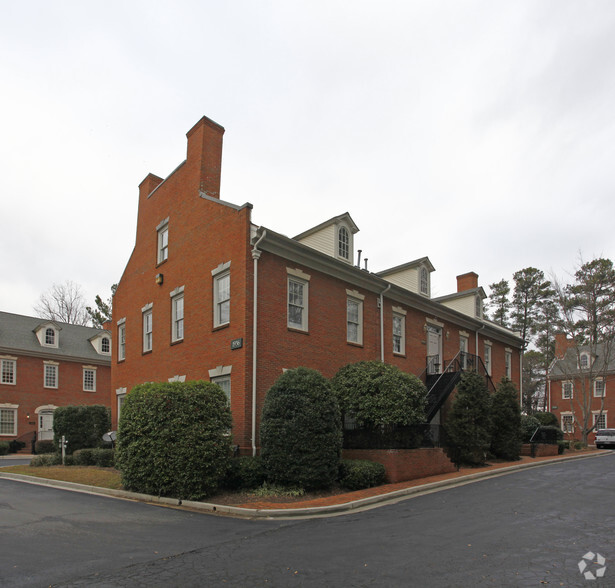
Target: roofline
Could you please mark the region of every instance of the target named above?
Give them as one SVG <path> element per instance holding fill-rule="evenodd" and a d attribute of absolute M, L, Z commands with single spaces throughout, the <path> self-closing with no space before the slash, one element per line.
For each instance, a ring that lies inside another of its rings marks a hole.
<path fill-rule="evenodd" d="M 302 239 L 316 232 L 329 225 L 336 224 L 341 221 L 347 219 L 347 221 L 350 225 L 351 231 L 354 234 L 360 231 L 348 212 L 346 212 L 339 215 L 331 218 L 323 222 L 318 225 L 307 230 L 295 236 L 293 239 L 298 240 Z"/>
<path fill-rule="evenodd" d="M 5 354 L 19 355 L 23 356 L 59 360 L 63 360 L 68 362 L 79 363 L 94 364 L 104 366 L 111 366 L 112 359 L 111 355 L 106 358 L 98 358 L 75 356 L 68 356 L 53 352 L 52 348 L 48 348 L 44 351 L 35 351 L 19 349 L 14 347 L 8 347 L 0 346 L 0 353 Z"/>
<path fill-rule="evenodd" d="M 376 272 L 376 275 L 381 276 L 387 275 L 398 272 L 403 270 L 422 265 L 426 265 L 431 273 L 432 272 L 435 271 L 435 268 L 427 256 L 390 268 Z"/>

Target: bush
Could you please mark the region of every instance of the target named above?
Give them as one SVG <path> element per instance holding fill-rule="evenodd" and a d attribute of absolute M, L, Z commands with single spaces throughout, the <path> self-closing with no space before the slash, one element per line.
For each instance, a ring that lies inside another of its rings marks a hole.
<path fill-rule="evenodd" d="M 230 465 L 225 482 L 225 487 L 232 490 L 249 489 L 253 489 L 262 486 L 266 479 L 264 468 L 260 456 L 241 456 L 243 457 L 234 458 L 230 461 Z"/>
<path fill-rule="evenodd" d="M 170 496 L 180 499 L 199 500 L 214 493 L 225 479 L 231 454 L 229 430 L 233 422 L 226 396 L 219 386 L 205 381 L 151 383 L 135 387 L 127 396 L 122 408 L 118 431 L 116 455 L 116 465 L 121 472 L 123 485 L 128 490 L 159 496 Z"/>
<path fill-rule="evenodd" d="M 526 415 L 522 415 L 521 417 L 522 439 L 523 443 L 529 443 L 531 438 L 534 433 L 540 426 L 540 421 L 533 416 Z"/>
<path fill-rule="evenodd" d="M 59 448 L 59 441 L 63 435 L 67 439 L 66 453 L 71 454 L 78 449 L 100 447 L 104 445 L 102 435 L 110 430 L 111 426 L 110 408 L 100 405 L 83 405 L 79 406 L 66 406 L 55 409 L 53 422 L 54 438 L 55 447 Z"/>
<path fill-rule="evenodd" d="M 466 372 L 462 376 L 445 425 L 449 441 L 449 455 L 452 461 L 458 465 L 465 464 L 475 466 L 484 464 L 491 440 L 491 401 L 484 378 L 475 372 Z"/>
<path fill-rule="evenodd" d="M 351 460 L 349 459 L 340 461 L 339 472 L 339 482 L 342 487 L 349 490 L 358 490 L 372 487 L 380 485 L 384 482 L 386 473 L 384 465 L 379 463 L 366 460 Z"/>
<path fill-rule="evenodd" d="M 0 441 L 0 455 L 7 455 L 9 452 L 9 442 L 5 441 Z"/>
<path fill-rule="evenodd" d="M 499 384 L 495 392 L 491 398 L 492 402 L 491 452 L 498 458 L 509 460 L 519 460 L 521 451 L 522 439 L 521 418 L 518 393 L 515 386 L 511 381 L 504 378 Z"/>
<path fill-rule="evenodd" d="M 9 453 L 16 453 L 22 449 L 27 445 L 23 442 L 15 440 L 13 440 L 9 442 Z"/>
<path fill-rule="evenodd" d="M 554 426 L 559 428 L 559 423 L 556 415 L 550 412 L 535 412 L 532 416 L 539 421 L 540 425 L 545 426 Z"/>
<path fill-rule="evenodd" d="M 54 442 L 51 440 L 39 440 L 35 442 L 35 454 L 43 454 L 54 453 L 55 449 Z"/>
<path fill-rule="evenodd" d="M 307 490 L 331 487 L 337 479 L 342 439 L 340 414 L 338 404 L 328 381 L 316 370 L 300 367 L 283 373 L 268 391 L 263 408 L 260 432 L 262 461 L 269 482 L 277 485 L 301 487 Z"/>
<path fill-rule="evenodd" d="M 339 370 L 332 380 L 333 391 L 337 398 L 342 414 L 350 416 L 361 426 L 371 427 L 383 425 L 397 425 L 402 426 L 423 423 L 425 418 L 426 388 L 416 376 L 404 372 L 395 366 L 378 361 L 363 361 L 347 365 Z"/>
<path fill-rule="evenodd" d="M 37 455 L 32 458 L 29 465 L 32 467 L 41 467 L 61 465 L 62 461 L 61 455 L 57 453 L 47 454 Z"/>

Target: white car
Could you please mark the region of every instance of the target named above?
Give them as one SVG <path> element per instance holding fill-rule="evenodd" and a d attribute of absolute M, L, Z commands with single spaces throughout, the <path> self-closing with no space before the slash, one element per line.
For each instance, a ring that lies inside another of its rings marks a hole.
<path fill-rule="evenodd" d="M 605 448 L 615 448 L 615 429 L 600 429 L 596 431 L 595 444 L 596 448 L 600 449 Z"/>

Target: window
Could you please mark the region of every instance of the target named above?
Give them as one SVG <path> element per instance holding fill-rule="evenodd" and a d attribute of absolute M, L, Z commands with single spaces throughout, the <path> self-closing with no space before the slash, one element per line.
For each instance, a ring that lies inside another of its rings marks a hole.
<path fill-rule="evenodd" d="M 600 378 L 601 379 L 596 379 L 594 382 L 594 391 L 593 393 L 594 397 L 604 397 L 605 395 L 605 384 L 604 380 Z"/>
<path fill-rule="evenodd" d="M 158 264 L 162 263 L 168 259 L 168 243 L 169 245 L 168 236 L 169 238 L 168 229 L 168 218 L 157 227 L 157 262 Z"/>
<path fill-rule="evenodd" d="M 297 278 L 288 276 L 288 311 L 287 326 L 293 328 L 307 331 L 308 327 L 307 314 L 307 303 L 308 283 Z"/>
<path fill-rule="evenodd" d="M 0 382 L 3 384 L 16 384 L 16 361 L 12 359 L 2 359 L 0 369 L 1 367 L 1 377 Z"/>
<path fill-rule="evenodd" d="M 44 388 L 58 388 L 58 364 L 52 363 L 44 363 Z"/>
<path fill-rule="evenodd" d="M 118 325 L 118 361 L 125 361 L 126 337 L 126 328 L 125 323 Z"/>
<path fill-rule="evenodd" d="M 173 343 L 184 339 L 184 298 L 183 293 L 174 296 L 171 300 L 172 308 L 172 333 L 171 338 Z"/>
<path fill-rule="evenodd" d="M 17 409 L 12 407 L 10 405 L 0 406 L 0 435 L 6 435 L 13 436 L 17 435 Z"/>
<path fill-rule="evenodd" d="M 593 420 L 595 428 L 596 429 L 603 429 L 607 428 L 606 419 L 606 414 L 607 413 L 604 412 L 600 413 L 594 413 L 593 416 Z"/>
<path fill-rule="evenodd" d="M 230 324 L 230 272 L 227 272 L 214 277 L 214 327 Z"/>
<path fill-rule="evenodd" d="M 211 382 L 217 384 L 224 392 L 230 405 L 231 393 L 231 379 L 230 375 L 225 376 L 215 377 L 211 378 Z"/>
<path fill-rule="evenodd" d="M 482 316 L 482 302 L 481 297 L 477 295 L 475 298 L 475 316 L 479 318 Z"/>
<path fill-rule="evenodd" d="M 151 352 L 153 348 L 153 312 L 150 305 L 149 309 L 146 307 L 143 311 L 143 353 Z"/>
<path fill-rule="evenodd" d="M 491 376 L 492 370 L 492 349 L 490 343 L 486 343 L 484 349 L 484 362 L 486 370 L 488 375 Z"/>
<path fill-rule="evenodd" d="M 393 353 L 400 354 L 405 354 L 405 316 L 401 314 L 395 313 L 393 315 Z"/>
<path fill-rule="evenodd" d="M 429 274 L 427 269 L 423 265 L 420 269 L 420 293 L 424 295 L 429 295 Z"/>
<path fill-rule="evenodd" d="M 338 233 L 338 256 L 343 259 L 349 260 L 350 254 L 350 236 L 348 230 L 345 226 L 340 226 Z"/>
<path fill-rule="evenodd" d="M 589 354 L 585 353 L 584 353 L 580 355 L 580 367 L 581 369 L 588 368 L 590 364 L 589 358 Z"/>
<path fill-rule="evenodd" d="M 561 428 L 564 433 L 574 433 L 574 419 L 572 414 L 562 414 L 561 419 Z"/>
<path fill-rule="evenodd" d="M 96 391 L 96 368 L 83 368 L 83 390 L 92 392 Z"/>
<path fill-rule="evenodd" d="M 109 354 L 110 352 L 110 341 L 108 337 L 103 337 L 101 340 L 101 352 L 105 354 Z"/>
<path fill-rule="evenodd" d="M 362 323 L 363 323 L 362 317 L 363 301 L 358 299 L 349 297 L 347 300 L 347 342 L 359 344 L 363 343 Z"/>
<path fill-rule="evenodd" d="M 468 358 L 469 338 L 467 335 L 460 335 L 459 344 L 460 357 L 461 369 L 467 369 L 468 362 Z"/>
<path fill-rule="evenodd" d="M 50 328 L 47 328 L 45 332 L 45 345 L 54 346 L 55 344 L 55 333 L 54 329 Z"/>
<path fill-rule="evenodd" d="M 566 381 L 562 382 L 562 399 L 565 400 L 572 399 L 573 397 L 573 385 L 572 381 Z"/>
<path fill-rule="evenodd" d="M 126 398 L 126 390 L 125 386 L 120 388 L 116 389 L 117 412 L 118 423 L 119 421 L 122 407 L 124 402 Z"/>
<path fill-rule="evenodd" d="M 505 377 L 509 380 L 513 379 L 512 378 L 512 352 L 507 350 L 505 352 Z"/>

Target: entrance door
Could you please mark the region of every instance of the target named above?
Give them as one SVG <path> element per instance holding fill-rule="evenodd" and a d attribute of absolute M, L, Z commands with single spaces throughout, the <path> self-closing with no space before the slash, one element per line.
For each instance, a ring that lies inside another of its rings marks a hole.
<path fill-rule="evenodd" d="M 441 351 L 441 329 L 430 325 L 427 325 L 427 363 L 428 373 L 441 373 L 442 366 Z"/>
<path fill-rule="evenodd" d="M 48 410 L 42 411 L 39 415 L 39 423 L 38 440 L 53 440 L 53 411 Z"/>

